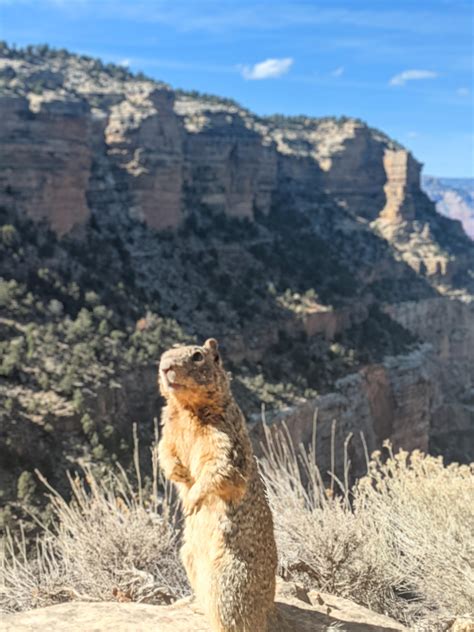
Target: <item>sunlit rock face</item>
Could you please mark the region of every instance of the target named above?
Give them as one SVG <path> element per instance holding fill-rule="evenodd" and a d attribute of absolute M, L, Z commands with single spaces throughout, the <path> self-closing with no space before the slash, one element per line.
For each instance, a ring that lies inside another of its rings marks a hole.
<path fill-rule="evenodd" d="M 421 165 L 415 161 L 408 151 L 400 150 L 386 150 L 384 154 L 383 162 L 387 180 L 384 188 L 386 199 L 386 203 L 381 213 L 381 217 L 392 222 L 400 222 L 406 220 L 414 220 L 416 216 L 416 207 L 413 192 L 419 192 L 420 184 L 420 171 Z"/>
<path fill-rule="evenodd" d="M 46 220 L 59 235 L 63 235 L 85 223 L 91 213 L 87 200 L 87 190 L 92 160 L 92 153 L 90 145 L 90 109 L 85 101 L 78 99 L 57 100 L 51 92 L 46 99 L 8 96 L 2 98 L 0 105 L 2 114 L 0 121 L 0 204 L 25 212 L 36 220 Z"/>
<path fill-rule="evenodd" d="M 129 212 L 143 221 L 152 228 L 159 230 L 178 226 L 182 218 L 183 192 L 183 158 L 182 129 L 173 109 L 174 95 L 169 89 L 144 89 L 136 92 L 132 91 L 124 94 L 124 99 L 115 105 L 105 114 L 107 123 L 104 131 L 105 149 L 106 155 L 113 166 L 114 179 L 120 187 L 128 192 Z"/>
<path fill-rule="evenodd" d="M 302 203 L 316 195 L 325 193 L 355 215 L 372 221 L 380 215 L 391 222 L 414 219 L 416 212 L 412 191 L 419 191 L 419 165 L 410 154 L 385 135 L 354 119 L 258 117 L 229 101 L 174 91 L 163 84 L 97 69 L 92 61 L 73 56 L 31 60 L 5 57 L 0 60 L 0 73 L 4 96 L 1 124 L 3 203 L 21 208 L 36 219 L 45 219 L 61 235 L 86 222 L 92 210 L 104 203 L 104 196 L 95 196 L 96 190 L 115 189 L 114 201 L 154 229 L 177 228 L 188 211 L 202 207 L 234 217 L 251 219 L 257 211 L 266 215 L 280 196 Z"/>
<path fill-rule="evenodd" d="M 2 89 L 2 119 L 0 123 L 0 202 L 8 208 L 20 210 L 37 220 L 44 220 L 61 236 L 73 231 L 77 236 L 93 214 L 112 213 L 131 216 L 155 230 L 178 229 L 191 214 L 203 213 L 253 220 L 257 214 L 265 216 L 278 207 L 290 215 L 300 211 L 313 213 L 315 223 L 321 226 L 320 204 L 332 204 L 331 226 L 337 231 L 353 232 L 359 222 L 384 239 L 416 273 L 430 278 L 436 284 L 451 283 L 464 264 L 462 256 L 453 257 L 435 231 L 455 241 L 463 230 L 452 222 L 447 230 L 420 186 L 420 164 L 398 143 L 359 120 L 347 118 L 258 117 L 229 100 L 170 90 L 165 84 L 98 66 L 96 61 L 71 55 L 29 59 L 7 55 L 0 59 L 0 78 Z"/>
<path fill-rule="evenodd" d="M 338 475 L 343 475 L 345 453 L 351 462 L 351 475 L 360 476 L 365 472 L 367 451 L 372 452 L 388 440 L 396 450 L 402 448 L 408 450 L 418 449 L 428 452 L 430 439 L 430 420 L 433 412 L 439 408 L 443 400 L 439 390 L 439 371 L 436 358 L 429 346 L 425 345 L 416 351 L 402 356 L 388 357 L 383 363 L 370 365 L 359 371 L 337 380 L 332 391 L 309 400 L 304 404 L 282 412 L 278 419 L 284 421 L 295 445 L 311 443 L 317 419 L 317 460 L 321 471 L 326 472 L 334 465 Z M 256 426 L 253 430 L 253 436 L 257 451 L 262 437 L 260 428 Z"/>

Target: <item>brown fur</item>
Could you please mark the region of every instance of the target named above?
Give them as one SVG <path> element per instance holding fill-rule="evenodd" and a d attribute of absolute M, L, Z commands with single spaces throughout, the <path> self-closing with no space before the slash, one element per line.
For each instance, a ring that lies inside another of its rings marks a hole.
<path fill-rule="evenodd" d="M 205 611 L 215 632 L 267 632 L 269 617 L 273 611 L 277 558 L 272 519 L 253 453 L 244 418 L 230 391 L 229 380 L 220 360 L 216 340 L 210 339 L 202 345 L 173 348 L 162 355 L 159 373 L 160 389 L 167 402 L 162 415 L 163 430 L 159 446 L 160 463 L 166 477 L 174 482 L 178 489 L 186 517 L 182 559 L 195 594 Z"/>

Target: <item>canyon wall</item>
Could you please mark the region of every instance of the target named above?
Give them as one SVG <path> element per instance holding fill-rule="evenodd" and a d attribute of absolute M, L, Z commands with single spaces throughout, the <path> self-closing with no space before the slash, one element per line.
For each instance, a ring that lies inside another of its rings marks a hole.
<path fill-rule="evenodd" d="M 317 453 L 321 470 L 326 471 L 330 468 L 331 438 L 333 432 L 336 450 L 336 465 L 339 475 L 343 470 L 344 442 L 348 435 L 352 435 L 348 454 L 352 462 L 352 474 L 361 475 L 365 466 L 364 440 L 370 453 L 388 439 L 395 449 L 420 449 L 424 451 L 444 455 L 447 460 L 465 462 L 471 458 L 474 433 L 474 303 L 441 297 L 389 305 L 385 309 L 394 320 L 426 342 L 422 347 L 408 354 L 385 358 L 383 363 L 370 365 L 335 382 L 333 391 L 307 401 L 304 405 L 285 410 L 271 419 L 272 424 L 284 420 L 295 443 L 311 444 L 315 415 L 317 420 Z M 256 445 L 262 440 L 262 429 L 257 426 L 253 429 Z"/>
<path fill-rule="evenodd" d="M 119 210 L 157 230 L 178 228 L 194 212 L 222 213 L 230 217 L 253 219 L 255 213 L 268 214 L 276 205 L 303 210 L 326 198 L 360 222 L 368 221 L 371 230 L 400 252 L 403 260 L 417 272 L 439 283 L 451 282 L 459 270 L 458 262 L 431 234 L 420 208 L 428 208 L 429 224 L 437 221 L 434 207 L 420 189 L 420 165 L 408 151 L 382 133 L 353 118 L 259 118 L 234 103 L 216 98 L 175 92 L 163 84 L 126 75 L 123 79 L 95 69 L 90 63 L 71 56 L 66 59 L 52 58 L 43 64 L 16 58 L 0 58 L 0 87 L 3 95 L 0 128 L 0 203 L 8 209 L 21 210 L 37 220 L 45 220 L 60 235 L 79 232 L 93 214 Z M 340 218 L 335 218 L 343 230 L 349 229 Z"/>
<path fill-rule="evenodd" d="M 156 229 L 179 227 L 185 208 L 196 204 L 231 216 L 252 218 L 256 211 L 268 214 L 274 196 L 282 192 L 298 194 L 306 188 L 307 195 L 324 190 L 353 213 L 372 220 L 380 215 L 393 221 L 414 218 L 414 206 L 410 196 L 412 187 L 419 187 L 419 165 L 405 149 L 391 149 L 392 141 L 376 134 L 366 126 L 355 121 L 327 124 L 310 119 L 306 125 L 276 128 L 258 122 L 245 112 L 234 106 L 213 107 L 197 99 L 177 98 L 171 90 L 146 86 L 102 100 L 99 109 L 88 103 L 87 94 L 80 98 L 48 91 L 41 95 L 7 96 L 2 103 L 3 115 L 0 128 L 1 153 L 3 162 L 2 203 L 23 209 L 35 219 L 46 219 L 60 235 L 87 221 L 94 203 L 90 188 L 93 154 L 109 161 L 117 189 L 126 192 L 129 212 Z M 101 144 L 91 134 L 92 127 L 103 138 Z"/>
<path fill-rule="evenodd" d="M 0 58 L 0 73 L 4 95 L 1 134 L 3 164 L 2 203 L 18 205 L 27 197 L 16 199 L 14 191 L 28 191 L 27 213 L 48 219 L 61 235 L 86 220 L 94 199 L 88 197 L 93 152 L 112 163 L 116 188 L 127 193 L 129 210 L 154 228 L 177 227 L 181 221 L 187 204 L 201 204 L 233 216 L 251 218 L 255 211 L 269 212 L 274 194 L 289 189 L 297 193 L 304 187 L 307 196 L 315 191 L 328 193 L 354 214 L 373 220 L 380 215 L 388 220 L 413 219 L 416 215 L 412 192 L 420 192 L 419 180 L 420 166 L 409 152 L 380 132 L 355 119 L 258 118 L 232 102 L 173 92 L 168 86 L 147 80 L 121 79 L 91 70 L 89 64 L 71 56 L 68 60 L 51 59 L 43 65 L 13 58 Z M 24 173 L 18 174 L 14 163 L 20 155 Z M 62 204 L 62 219 L 58 219 L 57 204 Z M 37 173 L 39 164 L 44 166 L 42 179 Z M 44 200 L 52 198 L 49 210 Z M 103 142 L 99 144 L 96 134 L 100 134 Z"/>
<path fill-rule="evenodd" d="M 429 407 L 431 421 L 430 426 L 430 448 L 445 455 L 452 460 L 465 461 L 474 440 L 474 302 L 468 301 L 451 300 L 441 297 L 431 299 L 388 306 L 387 310 L 392 318 L 430 344 L 436 357 L 437 374 L 436 385 L 437 405 L 431 403 Z"/>
<path fill-rule="evenodd" d="M 60 236 L 84 226 L 91 214 L 117 207 L 156 230 L 178 228 L 189 214 L 201 209 L 251 220 L 256 212 L 267 214 L 278 202 L 301 209 L 326 196 L 354 217 L 371 222 L 372 230 L 399 251 L 404 261 L 418 273 L 434 279 L 436 283 L 451 282 L 460 267 L 447 248 L 441 248 L 426 225 L 438 222 L 433 206 L 420 188 L 420 165 L 407 150 L 381 132 L 351 118 L 257 117 L 233 102 L 217 98 L 173 91 L 165 84 L 131 76 L 123 70 L 112 72 L 89 59 L 71 56 L 30 57 L 8 51 L 0 59 L 0 88 L 3 95 L 0 128 L 0 203 L 46 221 Z M 429 219 L 419 208 L 428 209 Z"/>
<path fill-rule="evenodd" d="M 46 220 L 58 234 L 62 235 L 84 224 L 90 216 L 90 209 L 87 203 L 87 191 L 92 159 L 90 140 L 90 109 L 84 100 L 28 99 L 24 97 L 7 96 L 1 99 L 0 104 L 2 115 L 0 119 L 0 204 L 28 213 L 34 220 Z"/>
<path fill-rule="evenodd" d="M 441 406 L 442 398 L 439 388 L 438 367 L 436 357 L 430 345 L 426 345 L 406 355 L 386 358 L 382 364 L 369 365 L 356 373 L 350 374 L 336 381 L 332 391 L 307 401 L 304 405 L 285 410 L 271 418 L 270 428 L 278 427 L 283 420 L 295 445 L 311 445 L 316 423 L 316 440 L 318 465 L 324 474 L 331 469 L 331 445 L 334 441 L 335 468 L 338 476 L 342 476 L 344 469 L 344 444 L 350 436 L 347 455 L 351 462 L 351 476 L 359 476 L 364 473 L 366 465 L 366 447 L 369 453 L 381 447 L 385 440 L 389 440 L 395 450 L 402 449 L 408 450 L 419 449 L 425 451 L 429 450 L 431 415 Z M 257 452 L 263 437 L 261 425 L 257 421 L 252 430 Z"/>
<path fill-rule="evenodd" d="M 386 135 L 353 118 L 259 117 L 227 99 L 172 90 L 163 84 L 71 54 L 30 55 L 9 50 L 0 57 L 0 210 L 48 224 L 59 237 L 72 236 L 79 241 L 46 264 L 58 270 L 52 289 L 43 279 L 29 290 L 45 292 L 45 305 L 73 280 L 78 286 L 77 296 L 59 295 L 70 308 L 64 319 L 76 318 L 79 308 L 94 309 L 79 292 L 86 287 L 123 320 L 113 326 L 133 332 L 134 318 L 143 318 L 152 306 L 161 316 L 175 319 L 191 337 L 217 335 L 224 339 L 225 353 L 242 383 L 244 396 L 264 394 L 268 384 L 279 392 L 278 406 L 292 387 L 305 402 L 274 416 L 287 418 L 296 441 L 311 439 L 314 410 L 318 410 L 319 457 L 327 459 L 334 418 L 339 449 L 348 433 L 354 433 L 349 454 L 357 471 L 363 468 L 364 452 L 359 433 L 363 432 L 370 451 L 389 438 L 395 447 L 433 449 L 455 459 L 466 459 L 465 445 L 474 437 L 472 388 L 474 321 L 472 306 L 474 251 L 460 224 L 441 217 L 420 187 L 420 165 L 408 151 Z M 87 403 L 87 413 L 127 434 L 133 420 L 145 426 L 159 411 L 154 369 L 146 363 L 114 377 L 118 386 L 98 384 Z M 57 453 L 62 453 L 70 431 L 81 435 L 81 416 L 71 408 L 71 393 L 50 401 L 51 417 L 61 420 Z M 13 374 L 0 383 L 9 395 L 21 392 L 23 410 L 34 397 L 43 398 L 43 388 Z M 32 284 L 44 262 L 40 253 L 37 261 L 22 260 L 23 270 L 5 262 L 5 277 Z M 8 417 L 14 436 L 11 446 L 19 460 L 33 461 L 32 446 Z M 49 442 L 35 425 L 32 434 L 42 436 L 41 455 L 47 460 Z M 97 261 L 106 261 L 101 278 L 97 278 Z M 127 312 L 127 299 L 133 298 L 135 311 Z M 31 253 L 38 244 L 26 243 L 24 252 Z M 85 243 L 91 243 L 91 252 L 80 252 Z M 27 410 L 25 420 L 37 422 Z"/>

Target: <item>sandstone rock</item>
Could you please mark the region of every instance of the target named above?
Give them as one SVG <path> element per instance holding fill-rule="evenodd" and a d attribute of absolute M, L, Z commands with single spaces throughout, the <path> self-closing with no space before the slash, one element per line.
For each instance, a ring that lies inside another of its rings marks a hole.
<path fill-rule="evenodd" d="M 349 456 L 352 465 L 351 474 L 355 476 L 363 475 L 366 470 L 365 448 L 359 433 L 363 433 L 369 452 L 380 446 L 385 439 L 389 439 L 396 449 L 401 448 L 408 450 L 419 449 L 427 452 L 430 438 L 430 414 L 440 403 L 436 362 L 429 344 L 423 347 L 409 354 L 386 359 L 383 364 L 370 366 L 336 381 L 332 392 L 324 394 L 301 405 L 281 412 L 271 422 L 275 424 L 284 420 L 294 444 L 311 444 L 315 415 L 317 415 L 317 459 L 320 470 L 324 473 L 330 469 L 331 439 L 334 424 L 335 452 L 335 464 L 338 475 L 343 473 L 344 442 L 349 434 L 353 435 L 349 448 Z M 257 449 L 262 438 L 262 429 L 259 423 L 252 428 L 254 442 Z"/>
<path fill-rule="evenodd" d="M 0 120 L 0 203 L 6 206 L 28 214 L 36 220 L 47 220 L 55 231 L 61 235 L 83 225 L 91 213 L 86 198 L 92 158 L 88 140 L 90 126 L 89 109 L 86 103 L 71 99 L 65 101 L 49 99 L 36 99 L 34 110 L 26 98 L 4 97 L 1 101 L 2 116 Z"/>
<path fill-rule="evenodd" d="M 387 179 L 384 189 L 386 198 L 386 203 L 379 216 L 390 222 L 400 222 L 404 220 L 414 220 L 416 213 L 416 209 L 412 193 L 412 189 L 419 190 L 420 184 L 420 171 L 421 167 L 406 150 L 385 150 L 383 162 Z"/>
<path fill-rule="evenodd" d="M 18 614 L 4 616 L 2 623 L 2 632 L 48 632 L 52 630 L 56 632 L 128 632 L 133 629 L 142 632 L 211 632 L 204 616 L 191 599 L 183 599 L 170 606 L 159 606 L 125 603 L 89 603 L 73 602 L 52 606 Z M 405 630 L 403 626 L 387 617 L 372 612 L 347 600 L 324 594 L 306 593 L 302 589 L 298 590 L 280 586 L 277 602 L 277 620 L 272 623 L 271 632 L 325 632 L 332 628 L 349 632 L 394 632 L 398 630 Z"/>
<path fill-rule="evenodd" d="M 182 131 L 173 110 L 174 95 L 170 90 L 156 89 L 137 95 L 133 93 L 127 94 L 124 100 L 111 107 L 104 133 L 107 154 L 115 171 L 115 179 L 129 190 L 129 210 L 131 214 L 145 222 L 151 227 L 157 229 L 172 228 L 178 226 L 182 218 L 183 194 L 183 164 Z"/>
<path fill-rule="evenodd" d="M 474 303 L 468 297 L 464 300 L 452 300 L 442 297 L 413 302 L 412 301 L 386 307 L 387 312 L 399 323 L 431 344 L 437 361 L 433 379 L 436 386 L 433 392 L 435 396 L 431 403 L 430 412 L 430 448 L 442 453 L 450 460 L 465 461 L 468 449 L 474 439 L 474 307 Z"/>
<path fill-rule="evenodd" d="M 161 228 L 178 225 L 182 217 L 184 191 L 191 192 L 190 204 L 205 204 L 214 210 L 240 217 L 253 217 L 254 211 L 269 212 L 273 195 L 282 190 L 317 189 L 328 192 L 355 214 L 375 220 L 384 206 L 385 194 L 397 200 L 386 204 L 401 207 L 412 186 L 419 186 L 415 178 L 420 167 L 409 154 L 384 135 L 353 119 L 312 119 L 284 120 L 260 119 L 235 104 L 185 95 L 177 97 L 170 89 L 151 82 L 115 80 L 104 73 L 93 80 L 85 62 L 71 56 L 67 61 L 51 60 L 48 68 L 10 60 L 2 71 L 16 74 L 18 86 L 27 91 L 39 81 L 43 90 L 55 89 L 65 103 L 74 100 L 77 92 L 108 120 L 104 132 L 105 152 L 122 171 L 120 177 L 130 191 L 135 212 L 154 228 Z"/>
<path fill-rule="evenodd" d="M 433 238 L 428 224 L 415 221 L 404 221 L 401 206 L 407 203 L 393 200 L 380 217 L 371 224 L 375 230 L 388 241 L 406 263 L 419 275 L 431 278 L 432 284 L 441 291 L 444 284 L 449 283 L 460 270 L 462 262 L 455 260 L 447 250 L 443 248 L 437 240 Z"/>
<path fill-rule="evenodd" d="M 140 219 L 153 229 L 177 228 L 188 215 L 203 210 L 251 220 L 256 212 L 267 214 L 277 203 L 292 212 L 313 207 L 324 198 L 348 212 L 332 220 L 339 230 L 356 231 L 365 220 L 367 229 L 385 238 L 409 265 L 423 275 L 450 282 L 465 263 L 446 248 L 439 248 L 438 239 L 424 233 L 423 207 L 436 223 L 433 205 L 420 189 L 419 177 L 421 166 L 408 151 L 382 133 L 357 120 L 348 118 L 258 117 L 234 103 L 222 99 L 175 92 L 163 84 L 101 69 L 95 60 L 69 55 L 34 59 L 26 54 L 24 59 L 6 57 L 0 61 L 4 97 L 0 127 L 0 203 L 48 221 L 60 236 L 85 223 L 92 212 L 99 213 L 108 207 Z M 322 223 L 316 212 L 314 222 Z"/>
<path fill-rule="evenodd" d="M 388 305 L 384 308 L 391 317 L 426 343 L 418 349 L 406 355 L 386 358 L 383 363 L 370 365 L 335 382 L 333 390 L 303 404 L 286 410 L 275 416 L 273 422 L 285 421 L 295 444 L 310 444 L 316 410 L 318 419 L 317 452 L 319 466 L 323 472 L 330 468 L 329 460 L 332 424 L 335 419 L 336 467 L 341 473 L 344 440 L 349 433 L 353 434 L 349 454 L 355 475 L 363 474 L 365 465 L 364 447 L 359 436 L 362 431 L 370 452 L 388 438 L 396 449 L 401 448 L 409 451 L 415 449 L 444 455 L 446 459 L 464 462 L 469 459 L 469 448 L 474 438 L 474 363 L 474 303 L 470 301 L 454 300 L 444 297 Z M 254 441 L 257 447 L 262 438 L 261 427 L 257 423 L 253 428 Z"/>

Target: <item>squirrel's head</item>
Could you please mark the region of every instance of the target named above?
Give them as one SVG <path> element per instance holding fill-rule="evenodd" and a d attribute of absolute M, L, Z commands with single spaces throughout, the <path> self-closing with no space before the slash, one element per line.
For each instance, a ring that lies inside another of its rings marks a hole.
<path fill-rule="evenodd" d="M 159 366 L 159 379 L 160 391 L 165 398 L 174 398 L 184 405 L 198 405 L 214 401 L 217 395 L 226 393 L 228 382 L 227 375 L 223 368 L 216 339 L 210 338 L 202 346 L 192 345 L 172 348 L 162 354 Z"/>

